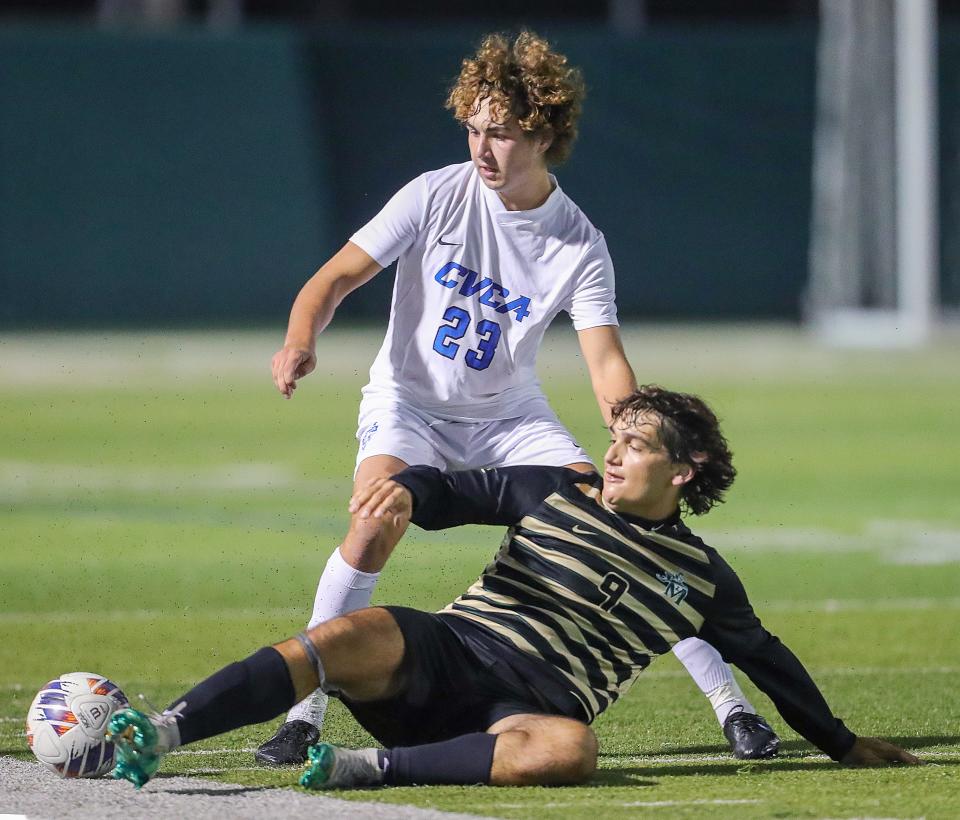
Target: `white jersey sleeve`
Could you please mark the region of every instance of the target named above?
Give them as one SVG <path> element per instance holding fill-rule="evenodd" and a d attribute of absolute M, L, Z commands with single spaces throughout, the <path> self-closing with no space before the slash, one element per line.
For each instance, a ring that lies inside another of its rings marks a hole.
<path fill-rule="evenodd" d="M 427 194 L 425 176 L 421 175 L 407 184 L 396 193 L 376 216 L 350 237 L 350 241 L 357 245 L 383 267 L 387 267 L 412 245 L 417 235 L 422 229 L 426 211 Z"/>
<path fill-rule="evenodd" d="M 618 325 L 615 297 L 615 281 L 614 268 L 602 233 L 585 253 L 567 303 L 564 308 L 570 316 L 575 329 L 578 331 L 594 327 L 609 325 Z"/>

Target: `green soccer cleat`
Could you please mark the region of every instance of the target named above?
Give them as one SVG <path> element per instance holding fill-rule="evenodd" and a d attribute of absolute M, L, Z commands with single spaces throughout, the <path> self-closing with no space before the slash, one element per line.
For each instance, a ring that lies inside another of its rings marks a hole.
<path fill-rule="evenodd" d="M 319 743 L 308 748 L 308 764 L 299 781 L 300 785 L 308 789 L 317 790 L 379 786 L 383 784 L 383 773 L 379 767 L 376 749 L 351 750 L 325 743 Z"/>
<path fill-rule="evenodd" d="M 159 767 L 162 757 L 171 747 L 169 725 L 176 717 L 164 715 L 149 715 L 132 708 L 125 708 L 114 713 L 108 724 L 107 739 L 115 745 L 116 766 L 113 771 L 114 778 L 129 780 L 138 790 L 151 779 Z"/>

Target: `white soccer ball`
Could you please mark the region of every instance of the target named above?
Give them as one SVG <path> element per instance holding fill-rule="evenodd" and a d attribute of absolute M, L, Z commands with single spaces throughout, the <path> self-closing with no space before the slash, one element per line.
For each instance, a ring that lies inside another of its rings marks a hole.
<path fill-rule="evenodd" d="M 127 698 L 117 685 L 101 675 L 83 672 L 74 672 L 62 675 L 46 684 L 37 694 L 29 709 L 26 721 L 27 742 L 37 759 L 63 778 L 86 777 L 99 777 L 114 768 L 114 746 L 105 739 L 109 718 L 117 710 L 128 706 Z"/>

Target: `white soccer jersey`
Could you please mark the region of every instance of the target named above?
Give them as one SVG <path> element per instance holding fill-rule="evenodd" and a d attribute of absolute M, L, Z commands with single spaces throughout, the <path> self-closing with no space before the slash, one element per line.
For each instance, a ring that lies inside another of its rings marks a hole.
<path fill-rule="evenodd" d="M 469 421 L 504 419 L 524 415 L 524 404 L 543 395 L 535 373 L 536 355 L 545 331 L 557 312 L 567 311 L 577 330 L 617 323 L 614 295 L 614 271 L 603 236 L 557 185 L 543 205 L 530 211 L 508 211 L 496 193 L 482 183 L 471 161 L 425 173 L 402 188 L 372 220 L 350 239 L 384 267 L 399 257 L 388 330 L 363 392 L 365 399 L 402 399 L 440 418 Z"/>

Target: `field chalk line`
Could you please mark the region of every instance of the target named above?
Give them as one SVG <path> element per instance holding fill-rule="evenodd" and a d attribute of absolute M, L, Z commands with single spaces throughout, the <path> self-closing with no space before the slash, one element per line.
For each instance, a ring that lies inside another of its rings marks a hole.
<path fill-rule="evenodd" d="M 960 609 L 960 597 L 916 597 L 912 598 L 877 599 L 825 599 L 782 601 L 756 605 L 756 609 L 761 615 L 765 612 L 800 613 L 813 612 L 829 614 L 847 612 L 892 612 L 918 610 Z M 302 608 L 284 607 L 280 608 L 247 608 L 199 610 L 189 612 L 190 617 L 220 620 L 229 619 L 267 618 L 276 619 L 303 616 Z M 21 612 L 0 612 L 0 623 L 19 624 L 42 623 L 62 623 L 65 618 L 74 617 L 76 612 Z M 121 621 L 145 620 L 170 618 L 169 611 L 144 609 L 140 610 L 110 610 L 98 611 L 98 620 Z"/>

